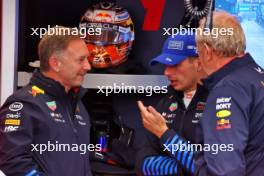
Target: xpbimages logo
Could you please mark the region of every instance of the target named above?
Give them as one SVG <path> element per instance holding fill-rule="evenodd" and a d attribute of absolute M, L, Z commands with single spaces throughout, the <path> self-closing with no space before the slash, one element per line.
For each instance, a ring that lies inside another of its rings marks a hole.
<path fill-rule="evenodd" d="M 172 153 L 173 155 L 178 152 L 192 151 L 193 152 L 202 152 L 202 151 L 206 152 L 210 152 L 213 154 L 218 154 L 220 150 L 220 152 L 229 152 L 234 151 L 234 144 L 198 144 L 190 144 L 190 141 L 187 142 L 189 143 L 184 143 L 180 142 L 177 144 L 163 144 L 164 148 L 163 152 L 164 151 L 167 151 Z"/>
<path fill-rule="evenodd" d="M 33 152 L 38 152 L 41 154 L 48 151 L 49 152 L 78 152 L 81 154 L 86 154 L 88 150 L 89 151 L 94 151 L 99 152 L 102 150 L 101 145 L 102 144 L 95 144 L 97 145 L 91 144 L 62 144 L 57 141 L 55 141 L 55 144 L 48 141 L 48 143 L 46 144 L 31 144 L 32 149 L 30 150 Z"/>
<path fill-rule="evenodd" d="M 197 34 L 205 36 L 210 36 L 213 38 L 217 38 L 220 36 L 224 36 L 228 35 L 229 36 L 233 35 L 233 28 L 213 28 L 211 29 L 207 28 L 201 29 L 203 28 L 191 28 L 189 27 L 187 28 L 181 25 L 180 26 L 179 28 L 163 28 L 164 31 L 163 35 L 166 36 L 172 36 L 173 39 L 175 37 L 173 36 L 182 35 L 186 35 Z"/>
<path fill-rule="evenodd" d="M 115 83 L 112 84 L 114 85 L 106 86 L 98 86 L 98 90 L 97 93 L 102 93 L 106 95 L 107 96 L 112 93 L 116 94 L 123 93 L 121 94 L 132 93 L 137 93 L 144 94 L 147 96 L 152 96 L 153 93 L 160 94 L 160 93 L 165 94 L 168 92 L 167 86 L 136 86 L 126 85 L 123 83 L 119 84 Z"/>
<path fill-rule="evenodd" d="M 78 35 L 82 38 L 86 38 L 86 36 L 101 35 L 102 33 L 102 29 L 100 28 L 88 28 L 85 26 L 80 26 L 80 28 L 75 27 L 73 28 L 65 28 L 59 27 L 57 24 L 55 27 L 51 27 L 49 24 L 47 28 L 31 28 L 32 32 L 30 35 L 35 36 L 39 36 L 41 39 L 44 35 L 48 34 L 46 35 Z"/>

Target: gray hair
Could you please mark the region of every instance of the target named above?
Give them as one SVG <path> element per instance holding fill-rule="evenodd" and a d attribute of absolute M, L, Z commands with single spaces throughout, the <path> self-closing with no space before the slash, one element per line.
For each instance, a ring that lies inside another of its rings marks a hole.
<path fill-rule="evenodd" d="M 199 46 L 204 43 L 205 43 L 211 47 L 217 55 L 225 57 L 230 57 L 242 54 L 245 51 L 246 47 L 246 40 L 245 35 L 241 26 L 239 22 L 235 17 L 228 13 L 223 11 L 216 11 L 214 12 L 213 13 L 213 26 L 212 24 L 213 30 L 217 30 L 217 37 L 216 37 L 210 33 L 209 35 L 205 35 L 205 32 L 200 33 L 196 33 L 196 38 L 197 46 Z M 202 31 L 206 31 L 206 29 L 204 30 L 205 17 L 200 21 L 200 25 L 198 29 Z M 224 30 L 228 32 L 223 33 Z"/>

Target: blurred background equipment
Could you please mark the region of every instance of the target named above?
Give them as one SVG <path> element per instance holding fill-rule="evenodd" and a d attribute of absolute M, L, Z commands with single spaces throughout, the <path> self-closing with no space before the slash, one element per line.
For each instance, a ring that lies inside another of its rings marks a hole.
<path fill-rule="evenodd" d="M 248 52 L 252 55 L 258 65 L 259 64 L 263 69 L 264 65 L 264 59 L 263 61 L 264 52 L 264 46 L 262 42 L 259 41 L 264 41 L 264 0 L 215 0 L 215 8 L 218 9 L 226 11 L 230 13 L 236 17 L 240 22 L 245 33 L 246 37 L 246 47 L 247 45 L 246 51 Z"/>
<path fill-rule="evenodd" d="M 186 21 L 187 20 L 186 26 L 190 26 L 197 27 L 199 20 L 207 15 L 208 13 L 209 12 L 213 10 L 214 1 L 212 0 L 207 0 L 203 2 L 201 2 L 190 0 L 184 0 L 184 5 L 186 13 L 185 18 L 184 20 Z M 203 6 L 201 6 L 201 3 L 203 3 Z"/>

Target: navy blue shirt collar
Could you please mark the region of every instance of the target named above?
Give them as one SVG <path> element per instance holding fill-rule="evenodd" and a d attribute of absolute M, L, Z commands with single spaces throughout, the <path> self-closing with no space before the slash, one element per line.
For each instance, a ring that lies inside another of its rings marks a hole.
<path fill-rule="evenodd" d="M 84 96 L 87 90 L 81 87 L 77 87 L 72 89 L 67 93 L 65 92 L 65 88 L 59 82 L 45 76 L 37 70 L 35 70 L 32 77 L 30 81 L 30 84 L 38 86 L 42 88 L 49 94 L 56 97 L 68 97 L 68 96 L 80 99 Z"/>
<path fill-rule="evenodd" d="M 239 57 L 234 59 L 230 62 L 224 66 L 220 69 L 210 75 L 205 79 L 202 80 L 203 84 L 210 90 L 221 80 L 226 76 L 237 69 L 252 63 L 256 63 L 255 62 L 251 56 L 251 55 L 247 53 L 243 57 Z"/>

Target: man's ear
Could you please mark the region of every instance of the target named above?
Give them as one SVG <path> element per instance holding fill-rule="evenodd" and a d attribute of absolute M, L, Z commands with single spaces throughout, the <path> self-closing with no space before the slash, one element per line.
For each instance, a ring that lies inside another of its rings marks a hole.
<path fill-rule="evenodd" d="M 212 49 L 208 44 L 204 43 L 205 50 L 205 54 L 206 58 L 205 56 L 206 62 L 210 62 L 211 61 L 213 57 L 212 56 L 213 52 L 212 54 Z"/>
<path fill-rule="evenodd" d="M 201 63 L 199 59 L 197 59 L 195 65 L 196 63 L 196 68 L 197 72 L 200 72 L 202 69 Z"/>
<path fill-rule="evenodd" d="M 61 62 L 55 57 L 53 56 L 49 58 L 49 63 L 50 69 L 56 72 L 59 72 L 60 70 Z"/>
<path fill-rule="evenodd" d="M 201 63 L 198 59 L 197 64 L 197 71 L 200 77 L 200 80 L 202 77 L 202 79 L 207 77 L 208 75 L 207 74 L 203 68 Z"/>

